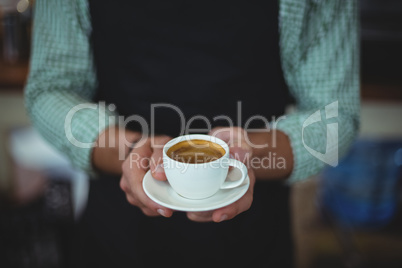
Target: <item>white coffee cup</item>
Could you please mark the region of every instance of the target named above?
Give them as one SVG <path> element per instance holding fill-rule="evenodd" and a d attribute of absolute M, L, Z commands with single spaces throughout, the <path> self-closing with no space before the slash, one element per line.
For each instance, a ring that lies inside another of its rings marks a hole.
<path fill-rule="evenodd" d="M 213 136 L 197 134 L 190 135 L 180 136 L 166 143 L 163 149 L 163 162 L 166 175 L 169 183 L 175 192 L 184 197 L 190 199 L 201 199 L 209 197 L 213 195 L 221 189 L 235 188 L 241 185 L 247 177 L 248 173 L 246 166 L 241 162 L 235 159 L 229 158 L 229 146 L 222 140 Z M 220 145 L 225 151 L 223 156 L 213 161 L 202 163 L 186 163 L 175 160 L 171 158 L 167 155 L 168 150 L 174 145 L 180 142 L 189 140 L 206 140 Z M 232 166 L 241 170 L 242 175 L 241 179 L 234 181 L 225 181 L 227 177 L 229 166 Z"/>

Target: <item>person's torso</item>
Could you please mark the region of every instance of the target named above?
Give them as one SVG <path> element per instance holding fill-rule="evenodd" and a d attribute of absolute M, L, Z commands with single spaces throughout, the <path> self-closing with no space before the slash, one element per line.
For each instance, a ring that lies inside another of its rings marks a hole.
<path fill-rule="evenodd" d="M 246 121 L 255 115 L 261 115 L 271 121 L 271 116 L 282 115 L 287 99 L 287 93 L 280 65 L 278 23 L 278 5 L 277 1 L 131 1 L 98 1 L 90 1 L 90 8 L 93 31 L 92 36 L 93 50 L 99 85 L 97 99 L 115 104 L 120 115 L 127 117 L 134 114 L 142 116 L 155 133 L 160 133 L 176 136 L 183 133 L 183 116 L 185 126 L 194 115 L 200 115 L 204 118 L 194 118 L 190 123 L 191 128 L 207 128 L 207 119 L 211 126 L 244 125 Z M 263 120 L 252 120 L 248 127 L 257 128 L 266 126 Z M 140 130 L 139 125 L 133 123 L 128 126 Z"/>
<path fill-rule="evenodd" d="M 175 136 L 182 134 L 180 112 L 192 129 L 227 125 L 242 126 L 254 116 L 271 120 L 271 116 L 281 115 L 288 98 L 280 65 L 278 27 L 278 1 L 187 1 L 112 1 L 90 0 L 89 5 L 93 30 L 92 41 L 98 84 L 96 100 L 115 104 L 121 116 L 141 115 L 155 132 Z M 96 180 L 92 181 L 85 215 L 82 248 L 87 249 L 80 252 L 91 264 L 95 259 L 102 265 L 129 267 L 136 265 L 140 267 L 154 267 L 173 263 L 176 267 L 222 265 L 236 267 L 259 265 L 289 267 L 291 262 L 291 254 L 288 206 L 288 188 L 280 182 L 256 183 L 253 203 L 250 209 L 231 220 L 221 223 L 198 223 L 188 220 L 185 213 L 175 212 L 171 218 L 145 216 L 140 209 L 129 204 L 119 186 L 119 176 L 102 175 Z M 264 127 L 266 122 L 254 119 L 248 127 Z M 136 124 L 130 124 L 130 128 L 140 130 Z"/>

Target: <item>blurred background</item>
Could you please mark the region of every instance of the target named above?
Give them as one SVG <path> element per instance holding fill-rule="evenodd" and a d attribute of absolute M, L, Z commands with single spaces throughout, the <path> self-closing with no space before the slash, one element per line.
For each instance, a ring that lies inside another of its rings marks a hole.
<path fill-rule="evenodd" d="M 322 173 L 292 186 L 291 206 L 295 247 L 296 267 L 402 267 L 402 78 L 402 0 L 360 0 L 361 34 L 361 95 L 362 99 L 361 116 L 361 129 L 358 139 L 338 167 L 325 169 Z M 23 90 L 28 70 L 32 17 L 33 0 L 0 0 L 0 267 L 64 267 L 69 234 L 85 207 L 88 186 L 87 175 L 71 167 L 69 161 L 49 146 L 31 126 L 24 109 Z"/>

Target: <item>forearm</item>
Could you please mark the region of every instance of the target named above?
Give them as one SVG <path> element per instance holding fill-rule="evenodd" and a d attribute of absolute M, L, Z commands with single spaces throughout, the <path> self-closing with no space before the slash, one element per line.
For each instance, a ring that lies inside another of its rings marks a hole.
<path fill-rule="evenodd" d="M 345 153 L 355 137 L 357 133 L 359 122 L 359 30 L 358 6 L 356 1 L 337 1 L 322 1 L 309 10 L 309 17 L 315 18 L 307 21 L 305 16 L 297 16 L 288 10 L 287 1 L 281 1 L 281 21 L 280 34 L 281 60 L 284 76 L 289 90 L 295 100 L 297 111 L 293 114 L 288 114 L 284 120 L 279 120 L 276 125 L 276 129 L 285 133 L 289 138 L 293 152 L 293 169 L 288 179 L 288 183 L 293 183 L 318 173 L 327 164 L 336 166 L 339 157 Z M 319 110 L 322 116 L 314 122 L 310 121 Z"/>
<path fill-rule="evenodd" d="M 278 130 L 270 130 L 272 131 L 260 132 L 249 132 L 248 135 L 249 141 L 252 148 L 252 156 L 249 163 L 251 167 L 254 171 L 257 179 L 263 180 L 280 179 L 286 179 L 291 173 L 293 169 L 293 154 L 289 138 L 286 134 Z"/>
<path fill-rule="evenodd" d="M 91 49 L 90 36 L 91 27 L 88 10 L 84 8 L 77 8 L 77 4 L 86 5 L 86 0 L 68 1 L 40 0 L 35 3 L 32 45 L 29 76 L 25 91 L 25 97 L 26 107 L 32 123 L 44 138 L 71 160 L 73 165 L 89 173 L 93 172 L 91 162 L 92 146 L 101 131 L 108 127 L 110 117 L 118 115 L 93 102 L 96 91 L 96 78 Z"/>
<path fill-rule="evenodd" d="M 122 164 L 125 160 L 125 156 L 129 153 L 130 146 L 133 142 L 137 141 L 141 138 L 141 134 L 139 132 L 135 132 L 117 127 L 118 126 L 111 126 L 104 131 L 100 134 L 97 140 L 96 145 L 93 149 L 92 154 L 92 164 L 95 170 L 116 174 L 122 174 Z"/>

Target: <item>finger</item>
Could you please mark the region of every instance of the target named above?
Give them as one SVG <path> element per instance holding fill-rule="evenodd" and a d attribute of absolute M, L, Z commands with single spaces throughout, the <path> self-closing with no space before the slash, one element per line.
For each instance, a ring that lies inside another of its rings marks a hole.
<path fill-rule="evenodd" d="M 145 172 L 139 170 L 136 175 L 140 176 L 136 179 L 130 179 L 130 189 L 129 194 L 137 200 L 140 204 L 137 204 L 147 216 L 152 216 L 161 215 L 165 217 L 169 217 L 172 216 L 173 212 L 172 210 L 164 207 L 158 204 L 153 201 L 146 195 L 142 186 L 143 177 L 145 176 Z M 134 169 L 133 173 L 137 172 Z"/>
<path fill-rule="evenodd" d="M 217 137 L 227 142 L 228 141 L 232 139 L 238 139 L 242 137 L 245 132 L 245 131 L 243 128 L 239 127 L 217 127 L 213 129 L 212 129 L 209 134 L 210 135 Z"/>
<path fill-rule="evenodd" d="M 139 205 L 142 210 L 145 214 L 149 216 L 153 216 L 158 214 L 166 217 L 170 217 L 173 213 L 173 211 L 158 204 L 151 200 L 145 193 L 142 186 L 143 177 L 145 176 L 145 172 L 138 171 L 137 173 L 139 177 L 138 179 L 134 180 L 130 180 L 131 182 L 131 193 L 141 204 Z"/>
<path fill-rule="evenodd" d="M 150 169 L 152 173 L 152 175 L 155 179 L 163 181 L 167 179 L 166 176 L 163 166 L 163 150 L 161 149 L 154 149 L 153 153 L 150 160 Z"/>
<path fill-rule="evenodd" d="M 120 181 L 120 185 L 121 189 L 125 192 L 126 198 L 126 199 L 130 204 L 138 207 L 141 209 L 145 208 L 142 203 L 137 200 L 131 193 L 131 191 L 130 187 L 129 187 L 125 177 L 122 177 Z"/>
<path fill-rule="evenodd" d="M 127 194 L 126 195 L 126 199 L 128 202 L 129 203 L 132 205 L 140 207 L 138 206 L 141 205 L 137 202 L 138 201 L 134 199 L 131 195 Z"/>
<path fill-rule="evenodd" d="M 150 162 L 150 169 L 154 178 L 158 180 L 164 181 L 167 179 L 166 176 L 163 165 L 163 151 L 160 149 L 155 149 L 151 157 Z"/>
<path fill-rule="evenodd" d="M 128 192 L 130 189 L 127 183 L 125 178 L 123 176 L 120 180 L 120 187 L 124 192 Z"/>
<path fill-rule="evenodd" d="M 252 149 L 246 139 L 247 136 L 245 130 L 239 127 L 225 127 L 223 128 L 214 128 L 210 133 L 210 135 L 214 136 L 221 139 L 226 142 L 229 146 L 232 154 L 232 148 L 240 148 L 251 153 Z"/>
<path fill-rule="evenodd" d="M 144 206 L 141 202 L 136 199 L 132 192 L 128 182 L 127 183 L 127 178 L 123 175 L 120 181 L 120 188 L 124 191 L 126 195 L 126 199 L 130 204 L 138 207 L 142 209 Z"/>
<path fill-rule="evenodd" d="M 227 220 L 229 220 L 235 217 L 241 213 L 247 210 L 251 207 L 252 202 L 252 198 L 253 198 L 251 194 L 246 194 L 240 199 L 232 204 L 222 208 L 215 211 L 214 212 L 212 216 L 212 220 L 215 222 L 221 222 Z"/>
<path fill-rule="evenodd" d="M 163 166 L 163 147 L 171 138 L 167 136 L 158 136 L 156 137 L 155 137 L 152 145 L 153 151 L 153 153 L 150 160 L 150 169 L 154 178 L 158 180 L 162 180 L 163 181 L 167 179 L 165 173 Z"/>
<path fill-rule="evenodd" d="M 151 209 L 150 209 L 145 206 L 131 195 L 130 194 L 126 194 L 126 198 L 128 202 L 132 205 L 139 207 L 145 215 L 154 217 L 155 216 L 160 216 L 161 214 L 156 212 Z"/>
<path fill-rule="evenodd" d="M 149 158 L 152 154 L 152 150 L 150 146 L 150 141 L 149 139 L 139 145 L 137 144 L 132 150 L 124 162 L 122 166 L 123 175 L 124 174 L 131 174 L 133 170 L 140 171 L 145 173 L 149 168 Z"/>
<path fill-rule="evenodd" d="M 212 221 L 212 219 L 213 211 L 206 211 L 204 212 L 187 212 L 187 218 L 193 221 L 198 222 L 208 222 Z"/>
<path fill-rule="evenodd" d="M 217 128 L 213 128 L 209 133 L 209 135 L 216 137 L 220 139 L 221 139 L 227 143 L 229 143 L 232 137 L 231 138 L 231 134 L 232 128 L 226 127 L 215 127 Z"/>
<path fill-rule="evenodd" d="M 129 164 L 123 165 L 123 173 L 126 180 L 128 186 L 122 185 L 129 188 L 126 192 L 132 199 L 136 200 L 140 204 L 137 204 L 142 210 L 146 215 L 153 216 L 159 214 L 166 217 L 170 217 L 172 215 L 173 211 L 158 204 L 152 201 L 145 193 L 142 186 L 142 182 L 145 175 L 147 171 L 149 163 L 149 157 L 151 156 L 152 152 L 150 145 L 147 141 L 143 146 L 133 149 L 132 153 L 138 154 L 140 160 L 140 164 L 128 165 Z"/>
<path fill-rule="evenodd" d="M 236 147 L 231 147 L 230 149 L 230 153 L 231 157 L 243 163 L 249 168 L 250 162 L 252 155 L 252 150 L 248 148 Z"/>
<path fill-rule="evenodd" d="M 128 193 L 136 192 L 139 185 L 142 181 L 147 169 L 149 165 L 149 157 L 151 156 L 152 152 L 148 142 L 147 142 L 142 146 L 134 148 L 130 154 L 130 157 L 124 162 L 122 167 L 123 171 L 123 175 L 122 179 L 124 180 L 121 184 L 123 190 Z M 131 155 L 136 154 L 136 161 L 128 161 L 128 159 L 132 159 Z"/>
<path fill-rule="evenodd" d="M 251 207 L 253 199 L 253 195 L 255 180 L 255 176 L 253 172 L 254 171 L 249 171 L 250 185 L 245 195 L 235 202 L 225 207 L 215 210 L 212 216 L 212 220 L 215 222 L 221 222 L 225 220 L 228 220 L 233 218 L 239 214 L 247 210 Z"/>

